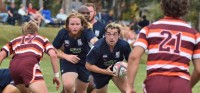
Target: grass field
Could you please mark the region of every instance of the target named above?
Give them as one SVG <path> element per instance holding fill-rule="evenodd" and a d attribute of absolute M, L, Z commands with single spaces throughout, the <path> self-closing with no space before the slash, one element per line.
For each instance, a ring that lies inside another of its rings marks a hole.
<path fill-rule="evenodd" d="M 61 87 L 60 90 L 56 92 L 55 85 L 52 84 L 53 72 L 51 68 L 51 66 L 49 58 L 47 55 L 44 55 L 44 57 L 41 61 L 41 67 L 46 83 L 48 87 L 49 93 L 59 93 L 61 91 Z M 21 28 L 16 26 L 17 27 L 10 26 L 0 25 L 0 47 L 5 44 L 9 41 L 17 36 L 21 35 Z M 134 85 L 136 89 L 137 93 L 142 93 L 142 85 L 144 78 L 145 80 L 146 74 L 146 68 L 145 64 L 146 56 L 143 56 L 143 59 L 141 60 L 141 64 L 140 64 L 138 73 L 136 79 L 135 85 Z M 47 37 L 51 41 L 53 40 L 57 33 L 60 28 L 40 28 L 40 34 Z M 116 87 L 111 81 L 109 84 L 108 93 L 120 93 L 118 89 Z M 9 62 L 11 57 L 7 58 L 6 58 L 1 65 L 0 68 L 7 68 L 9 66 Z M 193 89 L 193 93 L 199 93 L 200 89 L 200 83 L 198 83 Z M 192 67 L 191 70 L 193 69 Z"/>

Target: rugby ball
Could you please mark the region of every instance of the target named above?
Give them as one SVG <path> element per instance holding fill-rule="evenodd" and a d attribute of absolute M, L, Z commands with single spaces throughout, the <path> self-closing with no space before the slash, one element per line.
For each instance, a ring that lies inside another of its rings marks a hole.
<path fill-rule="evenodd" d="M 125 77 L 126 76 L 127 68 L 127 63 L 122 61 L 120 62 L 118 62 L 114 64 L 113 68 L 113 72 L 114 72 L 116 76 L 122 78 L 120 77 Z"/>

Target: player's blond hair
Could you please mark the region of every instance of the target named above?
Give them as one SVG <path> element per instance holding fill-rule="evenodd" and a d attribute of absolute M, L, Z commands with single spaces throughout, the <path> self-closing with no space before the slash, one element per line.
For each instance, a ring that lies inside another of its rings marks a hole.
<path fill-rule="evenodd" d="M 38 25 L 34 22 L 32 21 L 28 21 L 30 22 L 25 22 L 22 27 L 22 32 L 24 35 L 29 34 L 33 34 L 37 33 L 39 29 Z"/>
<path fill-rule="evenodd" d="M 122 27 L 120 24 L 113 22 L 110 23 L 105 27 L 105 31 L 106 33 L 108 28 L 113 29 L 117 29 L 119 34 L 120 34 L 121 30 L 121 26 Z"/>

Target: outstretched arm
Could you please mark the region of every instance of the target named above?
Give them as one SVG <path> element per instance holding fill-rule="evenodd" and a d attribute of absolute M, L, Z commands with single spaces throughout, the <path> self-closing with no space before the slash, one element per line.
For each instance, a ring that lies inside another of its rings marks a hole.
<path fill-rule="evenodd" d="M 133 88 L 134 82 L 138 68 L 140 60 L 141 57 L 144 52 L 144 49 L 141 47 L 136 46 L 135 48 L 134 46 L 134 48 L 131 52 L 129 56 L 128 63 L 127 78 L 127 83 L 128 81 L 127 85 L 127 89 L 126 93 L 135 93 L 134 86 Z"/>
<path fill-rule="evenodd" d="M 4 59 L 5 57 L 6 59 L 6 55 L 7 55 L 5 51 L 3 49 L 0 53 L 0 65 Z"/>
<path fill-rule="evenodd" d="M 50 55 L 51 63 L 53 68 L 54 76 L 53 83 L 56 83 L 57 85 L 56 89 L 57 89 L 61 86 L 60 85 L 59 72 L 58 61 L 57 55 L 55 51 L 56 50 L 50 49 L 48 53 Z"/>

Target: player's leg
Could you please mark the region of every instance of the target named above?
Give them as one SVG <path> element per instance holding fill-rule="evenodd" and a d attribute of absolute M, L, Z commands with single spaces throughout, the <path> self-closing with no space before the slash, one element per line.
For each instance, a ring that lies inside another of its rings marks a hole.
<path fill-rule="evenodd" d="M 30 89 L 27 87 L 26 88 L 24 84 L 19 84 L 15 86 L 20 90 L 21 93 L 31 93 Z"/>
<path fill-rule="evenodd" d="M 77 70 L 78 68 L 77 72 L 78 70 L 78 79 L 76 81 L 76 92 L 79 93 L 86 93 L 87 88 L 89 83 L 89 77 L 90 73 L 89 72 L 85 67 L 85 65 L 77 65 Z"/>
<path fill-rule="evenodd" d="M 89 83 L 86 83 L 78 79 L 76 81 L 76 92 L 79 93 L 87 93 L 86 90 L 88 86 Z"/>
<path fill-rule="evenodd" d="M 62 75 L 63 85 L 65 93 L 74 93 L 75 91 L 75 83 L 76 79 L 78 76 L 78 74 L 74 72 L 67 72 L 63 74 Z"/>
<path fill-rule="evenodd" d="M 99 89 L 95 89 L 96 93 L 107 93 L 108 91 L 107 92 L 108 88 L 108 85 L 105 85 L 105 86 Z"/>
<path fill-rule="evenodd" d="M 44 80 L 38 80 L 34 82 L 33 81 L 30 85 L 29 83 L 29 86 L 28 86 L 30 90 L 34 93 L 48 93 L 48 90 Z"/>
<path fill-rule="evenodd" d="M 20 93 L 19 89 L 13 85 L 11 84 L 9 84 L 4 88 L 2 93 Z"/>
<path fill-rule="evenodd" d="M 94 76 L 93 79 L 94 77 L 95 89 L 96 93 L 107 93 L 108 85 L 109 82 L 112 77 L 107 75 L 103 75 L 98 77 Z"/>
<path fill-rule="evenodd" d="M 95 85 L 93 80 L 93 76 L 91 74 L 89 77 L 89 84 L 87 89 L 87 93 L 96 93 L 95 90 Z"/>
<path fill-rule="evenodd" d="M 117 78 L 119 77 L 112 77 L 112 80 L 117 87 L 118 87 L 121 92 L 121 93 L 125 93 L 126 92 L 127 78 L 128 77 Z"/>

